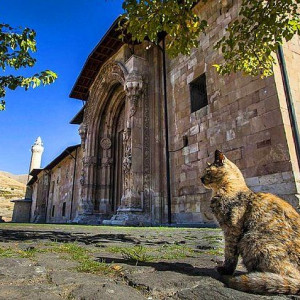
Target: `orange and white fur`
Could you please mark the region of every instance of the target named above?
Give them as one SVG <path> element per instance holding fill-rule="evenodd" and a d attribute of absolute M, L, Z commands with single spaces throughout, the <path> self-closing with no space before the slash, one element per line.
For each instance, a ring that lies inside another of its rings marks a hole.
<path fill-rule="evenodd" d="M 248 188 L 241 172 L 235 164 L 225 157 L 223 153 L 216 150 L 214 163 L 207 167 L 201 180 L 206 188 L 213 190 L 213 196 L 211 200 L 211 208 L 214 215 L 223 231 L 225 240 L 225 261 L 223 266 L 218 267 L 218 272 L 223 275 L 223 279 L 229 287 L 242 291 L 263 294 L 300 294 L 300 216 L 290 204 L 275 195 L 266 193 L 255 193 Z M 240 255 L 249 273 L 239 276 L 232 276 L 235 270 Z"/>

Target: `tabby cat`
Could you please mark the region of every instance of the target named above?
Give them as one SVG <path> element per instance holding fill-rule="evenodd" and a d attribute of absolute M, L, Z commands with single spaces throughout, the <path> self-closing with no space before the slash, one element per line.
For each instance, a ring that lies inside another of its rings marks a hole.
<path fill-rule="evenodd" d="M 213 190 L 213 196 L 211 200 L 211 210 L 223 231 L 225 240 L 225 263 L 217 269 L 229 287 L 242 291 L 263 294 L 300 294 L 300 216 L 290 204 L 274 195 L 266 193 L 255 193 L 248 188 L 241 172 L 236 165 L 232 162 L 220 151 L 216 150 L 214 163 L 206 167 L 204 175 L 201 179 L 205 187 Z M 234 274 L 240 254 L 249 273 L 239 276 L 227 276 Z"/>

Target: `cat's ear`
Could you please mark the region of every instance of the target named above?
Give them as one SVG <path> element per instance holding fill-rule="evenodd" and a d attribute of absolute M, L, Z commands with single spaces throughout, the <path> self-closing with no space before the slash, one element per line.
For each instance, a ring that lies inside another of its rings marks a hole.
<path fill-rule="evenodd" d="M 217 150 L 215 152 L 215 159 L 214 164 L 218 166 L 223 166 L 224 163 L 226 159 L 225 155 L 221 152 L 221 151 Z"/>

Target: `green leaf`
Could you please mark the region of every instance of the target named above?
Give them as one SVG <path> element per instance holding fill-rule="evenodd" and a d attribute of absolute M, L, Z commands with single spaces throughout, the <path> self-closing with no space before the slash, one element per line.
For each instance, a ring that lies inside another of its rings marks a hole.
<path fill-rule="evenodd" d="M 34 30 L 25 27 L 23 30 L 13 28 L 7 24 L 0 24 L 0 67 L 3 71 L 7 68 L 11 68 L 17 70 L 21 68 L 33 67 L 37 60 L 31 56 L 31 52 L 36 52 L 36 42 L 35 40 L 36 34 Z M 40 86 L 41 84 L 46 85 L 53 83 L 57 79 L 57 75 L 53 71 L 47 70 L 29 77 L 17 76 L 10 75 L 6 76 L 0 76 L 0 97 L 4 99 L 6 89 L 14 90 L 18 87 L 24 88 L 26 90 Z M 5 100 L 3 99 L 0 102 L 0 110 L 4 110 L 5 106 Z"/>

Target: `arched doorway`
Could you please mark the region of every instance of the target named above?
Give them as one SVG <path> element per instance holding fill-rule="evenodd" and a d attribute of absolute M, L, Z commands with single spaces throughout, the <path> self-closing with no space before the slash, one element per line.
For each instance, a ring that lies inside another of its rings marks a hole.
<path fill-rule="evenodd" d="M 113 194 L 112 209 L 113 213 L 115 213 L 120 205 L 121 198 L 123 193 L 123 182 L 124 178 L 123 165 L 123 158 L 124 154 L 123 139 L 125 111 L 125 105 L 123 104 L 121 109 L 116 119 L 114 137 L 114 151 L 113 155 L 114 159 L 113 158 L 114 163 L 113 172 L 113 187 L 112 196 Z"/>

